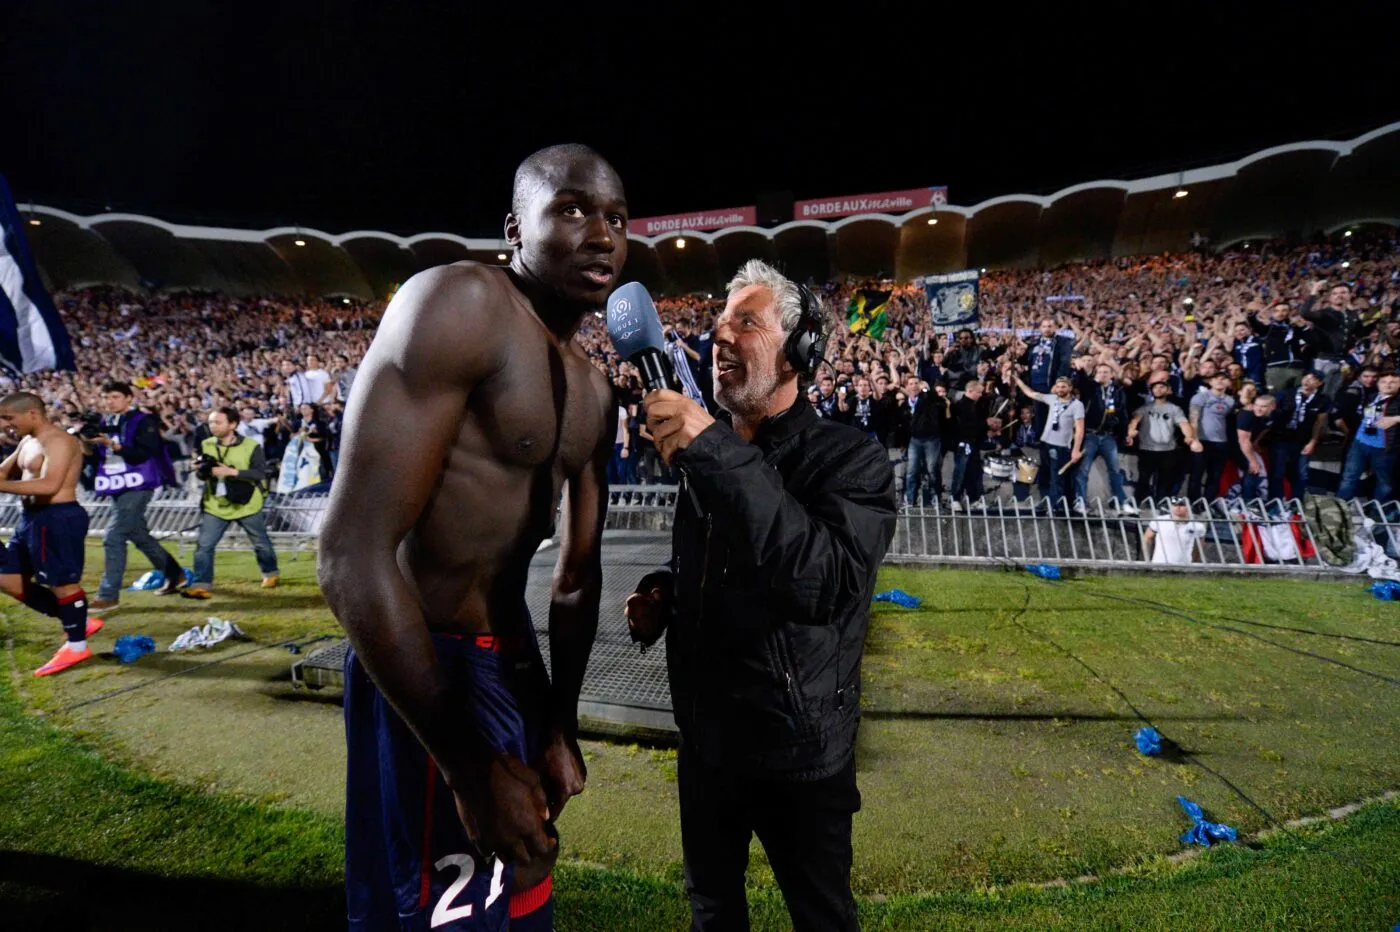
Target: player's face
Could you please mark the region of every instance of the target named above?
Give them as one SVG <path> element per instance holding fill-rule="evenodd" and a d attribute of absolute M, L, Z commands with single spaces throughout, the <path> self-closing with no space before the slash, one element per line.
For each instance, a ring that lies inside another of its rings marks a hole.
<path fill-rule="evenodd" d="M 42 413 L 36 410 L 21 411 L 0 410 L 0 429 L 15 439 L 36 435 L 42 424 Z"/>
<path fill-rule="evenodd" d="M 104 393 L 103 397 L 105 406 L 110 414 L 119 414 L 125 412 L 130 405 L 131 397 L 116 391 Z"/>
<path fill-rule="evenodd" d="M 1055 332 L 1055 325 L 1052 320 L 1046 319 L 1047 320 L 1042 320 L 1039 326 L 1039 331 L 1042 336 L 1047 338 L 1053 336 Z"/>
<path fill-rule="evenodd" d="M 517 250 L 517 263 L 566 301 L 601 308 L 614 287 L 627 255 L 627 207 L 621 182 L 606 164 L 594 158 L 577 158 L 551 168 L 522 215 L 507 218 L 506 237 Z"/>
<path fill-rule="evenodd" d="M 734 293 L 715 324 L 714 333 L 713 357 L 716 376 L 715 399 L 721 407 L 737 416 L 765 412 L 783 377 L 792 377 L 791 368 L 785 369 L 781 358 L 784 339 L 780 317 L 768 288 L 760 285 L 750 285 Z"/>
<path fill-rule="evenodd" d="M 222 412 L 218 411 L 213 411 L 208 417 L 208 423 L 210 430 L 214 437 L 221 440 L 227 437 L 232 430 L 233 426 Z"/>

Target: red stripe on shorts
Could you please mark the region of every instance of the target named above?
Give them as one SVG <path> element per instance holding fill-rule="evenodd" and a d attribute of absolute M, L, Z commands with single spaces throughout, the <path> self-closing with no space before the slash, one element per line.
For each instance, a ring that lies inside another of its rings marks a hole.
<path fill-rule="evenodd" d="M 552 893 L 552 874 L 530 889 L 517 893 L 513 893 L 509 900 L 509 915 L 512 919 L 524 916 L 544 906 L 549 900 Z"/>
<path fill-rule="evenodd" d="M 427 783 L 425 795 L 425 814 L 422 844 L 422 870 L 419 909 L 424 908 L 429 902 L 432 870 L 431 849 L 432 826 L 434 815 L 434 806 L 436 767 L 431 755 L 427 755 Z"/>

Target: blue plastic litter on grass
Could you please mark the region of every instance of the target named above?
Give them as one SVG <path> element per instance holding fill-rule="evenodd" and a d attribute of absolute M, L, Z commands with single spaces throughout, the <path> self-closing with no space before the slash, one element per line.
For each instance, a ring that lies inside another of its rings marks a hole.
<path fill-rule="evenodd" d="M 132 663 L 140 657 L 155 650 L 155 642 L 150 636 L 123 635 L 117 639 L 114 648 L 114 653 L 119 661 L 124 664 Z"/>
<path fill-rule="evenodd" d="M 128 591 L 140 591 L 153 590 L 158 588 L 164 584 L 165 578 L 163 571 L 157 570 L 151 570 L 144 574 L 134 581 L 132 585 L 128 587 Z"/>
<path fill-rule="evenodd" d="M 1031 564 L 1024 567 L 1027 571 L 1048 580 L 1061 580 L 1061 573 L 1059 567 L 1048 564 Z"/>
<path fill-rule="evenodd" d="M 1393 581 L 1379 581 L 1372 585 L 1369 590 L 1377 599 L 1392 601 L 1400 600 L 1400 583 Z"/>
<path fill-rule="evenodd" d="M 1143 727 L 1136 732 L 1135 739 L 1138 750 L 1143 754 L 1149 756 L 1155 756 L 1160 754 L 1162 750 L 1162 735 L 1153 727 Z"/>
<path fill-rule="evenodd" d="M 1178 796 L 1177 800 L 1194 823 L 1193 827 L 1180 837 L 1184 844 L 1198 844 L 1209 848 L 1213 842 L 1234 841 L 1237 837 L 1237 831 L 1230 826 L 1205 820 L 1201 809 L 1198 804 L 1182 796 Z"/>
<path fill-rule="evenodd" d="M 160 570 L 151 570 L 141 576 L 130 585 L 127 591 L 150 591 L 160 588 L 165 582 L 165 574 Z M 195 577 L 191 569 L 184 568 L 185 579 L 187 584 L 192 583 Z"/>
<path fill-rule="evenodd" d="M 894 589 L 874 595 L 874 601 L 891 602 L 905 608 L 917 608 L 921 604 L 920 599 L 899 589 Z"/>

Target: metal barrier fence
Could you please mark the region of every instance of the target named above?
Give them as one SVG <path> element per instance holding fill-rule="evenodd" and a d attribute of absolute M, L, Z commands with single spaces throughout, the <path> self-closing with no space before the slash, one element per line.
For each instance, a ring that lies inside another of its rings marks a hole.
<path fill-rule="evenodd" d="M 1076 513 L 1065 499 L 1052 511 L 1043 502 L 1035 508 L 1005 500 L 901 509 L 887 561 L 971 565 L 1045 563 L 1065 566 L 1285 573 L 1339 571 L 1322 560 L 1315 535 L 1298 500 L 1197 500 L 1190 503 L 1190 516 L 1183 522 L 1173 522 L 1166 502 L 1141 501 L 1138 515 L 1121 514 L 1110 504 L 1095 499 L 1085 514 Z M 317 540 L 328 495 L 270 495 L 264 510 L 269 532 L 279 550 L 295 558 Z M 610 488 L 607 530 L 670 530 L 678 487 L 650 485 Z M 201 511 L 198 497 L 179 489 L 163 489 L 153 497 L 146 513 L 152 535 L 185 551 L 197 542 Z M 1400 502 L 1350 502 L 1351 522 L 1389 558 L 1400 560 Z M 111 499 L 83 495 L 80 500 L 90 514 L 90 536 L 103 536 L 113 518 Z M 0 501 L 0 530 L 9 533 L 18 521 L 21 505 L 9 495 Z M 220 544 L 221 549 L 248 549 L 251 544 L 243 533 L 230 529 Z M 1155 547 L 1179 560 L 1153 560 L 1144 539 L 1151 529 Z"/>
<path fill-rule="evenodd" d="M 1332 571 L 1319 555 L 1315 537 L 1297 500 L 1214 501 L 1198 500 L 1189 503 L 1190 514 L 1179 523 L 1170 514 L 1167 502 L 1140 501 L 1137 514 L 1125 514 L 1097 499 L 1080 515 L 1062 498 L 1057 507 L 1018 508 L 1016 502 L 996 501 L 978 505 L 963 500 L 955 511 L 938 505 L 901 511 L 887 559 L 892 562 L 1051 564 L 1059 566 L 1104 567 L 1132 567 L 1160 569 L 1269 572 Z M 1150 547 L 1145 532 L 1153 531 Z"/>
<path fill-rule="evenodd" d="M 263 511 L 269 534 L 278 550 L 297 558 L 302 550 L 313 546 L 319 531 L 329 495 L 272 495 L 268 496 Z M 197 541 L 202 512 L 199 495 L 180 488 L 163 488 L 154 493 L 146 510 L 147 524 L 154 537 L 175 547 L 183 560 L 187 548 L 191 553 Z M 102 537 L 111 525 L 114 513 L 112 499 L 80 491 L 78 499 L 89 514 L 89 536 Z M 0 530 L 10 534 L 18 521 L 23 507 L 15 496 L 4 496 L 0 501 Z M 220 543 L 220 550 L 251 549 L 251 543 L 241 529 L 230 528 Z"/>

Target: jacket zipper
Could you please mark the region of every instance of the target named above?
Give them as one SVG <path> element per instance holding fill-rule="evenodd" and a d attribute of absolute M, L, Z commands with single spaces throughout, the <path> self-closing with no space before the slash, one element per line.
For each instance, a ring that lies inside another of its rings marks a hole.
<path fill-rule="evenodd" d="M 798 684 L 794 681 L 793 674 L 795 667 L 782 631 L 777 629 L 773 635 L 774 645 L 776 652 L 777 661 L 783 673 L 786 688 L 793 706 L 794 714 L 800 719 L 804 716 L 805 711 Z"/>

